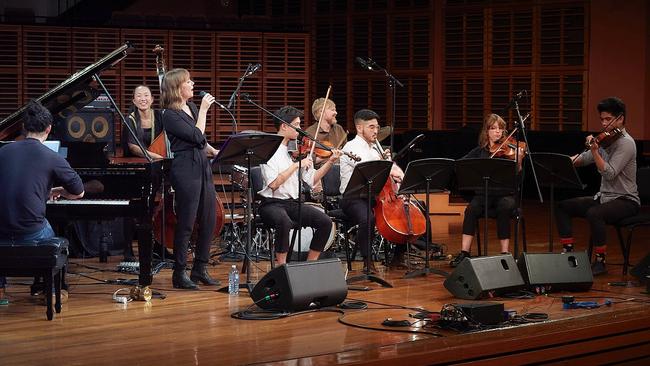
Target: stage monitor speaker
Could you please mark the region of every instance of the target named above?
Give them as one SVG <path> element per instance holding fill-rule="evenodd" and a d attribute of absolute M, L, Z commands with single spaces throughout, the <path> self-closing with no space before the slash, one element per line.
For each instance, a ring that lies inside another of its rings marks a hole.
<path fill-rule="evenodd" d="M 462 299 L 474 300 L 482 297 L 499 295 L 505 293 L 518 290 L 524 286 L 524 282 L 515 262 L 514 258 L 510 255 L 493 256 L 472 258 L 467 258 L 462 261 L 444 282 L 445 288 L 453 295 Z"/>
<path fill-rule="evenodd" d="M 641 283 L 646 283 L 646 282 L 650 283 L 650 253 L 647 254 L 637 265 L 632 268 L 630 272 L 634 277 L 638 278 Z"/>
<path fill-rule="evenodd" d="M 114 152 L 114 113 L 112 109 L 106 108 L 84 108 L 79 111 L 55 122 L 55 135 L 59 140 L 69 142 L 108 142 L 107 147 L 109 152 Z"/>
<path fill-rule="evenodd" d="M 527 285 L 531 287 L 545 287 L 546 291 L 588 291 L 594 282 L 589 259 L 586 252 L 572 252 L 570 253 L 521 253 L 518 260 L 519 269 Z"/>
<path fill-rule="evenodd" d="M 306 262 L 294 262 L 279 266 L 269 272 L 256 284 L 251 293 L 252 300 L 262 309 L 293 312 L 322 307 L 337 305 L 344 301 L 347 296 L 347 285 L 340 259 L 329 259 Z M 264 300 L 269 295 L 270 299 Z"/>

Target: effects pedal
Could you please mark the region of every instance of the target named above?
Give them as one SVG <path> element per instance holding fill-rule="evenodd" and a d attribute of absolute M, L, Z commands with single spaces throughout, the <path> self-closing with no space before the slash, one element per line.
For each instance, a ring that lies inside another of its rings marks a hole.
<path fill-rule="evenodd" d="M 124 261 L 119 263 L 117 267 L 117 271 L 121 272 L 132 273 L 138 273 L 139 271 L 140 266 L 139 262 L 124 262 Z"/>

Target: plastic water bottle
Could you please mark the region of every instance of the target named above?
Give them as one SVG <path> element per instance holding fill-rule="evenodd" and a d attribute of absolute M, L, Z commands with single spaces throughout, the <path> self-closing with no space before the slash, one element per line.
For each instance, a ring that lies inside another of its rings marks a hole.
<path fill-rule="evenodd" d="M 237 295 L 239 292 L 239 273 L 237 269 L 236 265 L 232 265 L 228 276 L 228 291 L 230 295 Z"/>

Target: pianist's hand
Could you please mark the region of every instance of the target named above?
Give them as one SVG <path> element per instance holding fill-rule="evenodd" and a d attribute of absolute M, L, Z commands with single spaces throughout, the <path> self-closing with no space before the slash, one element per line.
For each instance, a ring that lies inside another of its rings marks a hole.
<path fill-rule="evenodd" d="M 65 191 L 63 187 L 53 187 L 50 192 L 49 196 L 49 200 L 55 201 L 59 199 L 62 195 L 64 191 Z"/>

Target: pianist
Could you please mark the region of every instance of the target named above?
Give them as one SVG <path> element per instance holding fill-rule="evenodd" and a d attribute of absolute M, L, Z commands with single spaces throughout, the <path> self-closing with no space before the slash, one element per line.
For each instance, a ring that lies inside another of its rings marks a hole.
<path fill-rule="evenodd" d="M 205 132 L 207 111 L 215 101 L 214 97 L 206 93 L 201 100 L 200 109 L 189 100 L 193 97 L 193 82 L 188 71 L 184 69 L 173 69 L 166 74 L 162 84 L 162 106 L 166 109 L 163 115 L 163 125 L 169 139 L 174 158 L 172 162 L 170 173 L 171 184 L 175 191 L 175 197 L 177 222 L 174 235 L 174 267 L 172 282 L 174 288 L 197 289 L 196 283 L 200 282 L 206 285 L 218 285 L 218 281 L 214 280 L 209 274 L 206 267 L 209 259 L 210 248 L 216 221 L 216 192 L 214 188 L 211 166 L 207 157 L 216 155 L 216 150 L 206 142 Z M 196 221 L 198 225 L 198 233 L 192 270 L 189 279 L 186 272 L 188 244 Z"/>
<path fill-rule="evenodd" d="M 64 158 L 48 148 L 43 144 L 52 129 L 52 114 L 38 102 L 30 101 L 25 111 L 23 127 L 26 134 L 25 139 L 10 144 L 0 149 L 0 205 L 0 239 L 15 241 L 26 241 L 46 239 L 55 235 L 45 216 L 47 200 L 60 198 L 75 199 L 83 197 L 84 191 L 81 179 Z M 5 279 L 0 277 L 0 288 L 4 287 Z"/>

